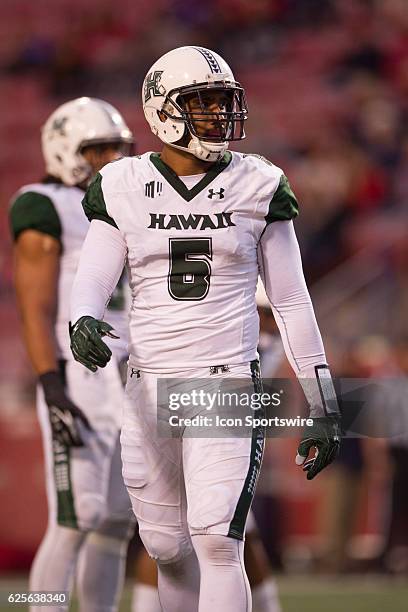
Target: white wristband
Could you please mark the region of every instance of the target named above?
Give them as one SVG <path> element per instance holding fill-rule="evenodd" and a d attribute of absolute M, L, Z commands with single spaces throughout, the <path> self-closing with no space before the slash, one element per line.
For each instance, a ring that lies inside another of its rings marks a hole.
<path fill-rule="evenodd" d="M 300 374 L 298 378 L 310 407 L 310 417 L 315 418 L 330 416 L 339 416 L 340 412 L 334 387 L 328 364 L 322 364 L 314 367 L 314 372 L 309 370 Z"/>

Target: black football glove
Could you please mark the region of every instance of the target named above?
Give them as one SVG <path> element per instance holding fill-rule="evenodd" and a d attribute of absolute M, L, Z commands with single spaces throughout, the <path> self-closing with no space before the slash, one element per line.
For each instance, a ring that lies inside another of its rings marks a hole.
<path fill-rule="evenodd" d="M 307 474 L 307 479 L 311 480 L 335 459 L 338 454 L 340 446 L 340 436 L 341 432 L 340 415 L 336 416 L 330 416 L 313 418 L 313 425 L 305 428 L 304 433 L 297 450 L 296 465 L 303 465 L 303 469 Z M 314 456 L 308 459 L 309 453 L 312 448 L 316 450 Z"/>
<path fill-rule="evenodd" d="M 61 375 L 56 371 L 49 371 L 39 376 L 39 380 L 43 388 L 45 400 L 49 410 L 50 420 L 53 438 L 65 446 L 82 447 L 84 444 L 77 422 L 81 422 L 90 432 L 92 429 L 87 418 L 81 410 L 67 397 Z"/>
<path fill-rule="evenodd" d="M 82 316 L 75 324 L 70 326 L 71 350 L 75 359 L 90 370 L 94 372 L 100 367 L 105 367 L 111 357 L 112 353 L 108 346 L 102 341 L 101 337 L 108 336 L 116 339 L 119 337 L 112 333 L 113 327 L 107 323 L 96 319 L 90 316 Z"/>

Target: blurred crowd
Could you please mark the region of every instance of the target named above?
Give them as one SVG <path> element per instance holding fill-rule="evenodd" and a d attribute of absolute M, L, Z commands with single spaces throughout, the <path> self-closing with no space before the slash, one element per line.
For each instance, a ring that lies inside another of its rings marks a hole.
<path fill-rule="evenodd" d="M 0 77 L 4 91 L 0 104 L 0 134 L 3 144 L 0 154 L 0 235 L 3 246 L 0 255 L 0 322 L 7 331 L 2 338 L 6 349 L 1 359 L 2 413 L 11 381 L 31 380 L 18 338 L 18 327 L 12 295 L 11 256 L 6 217 L 8 201 L 20 184 L 41 178 L 42 166 L 39 142 L 40 125 L 60 102 L 82 95 L 102 97 L 118 105 L 135 132 L 139 150 L 158 147 L 143 121 L 139 88 L 149 66 L 165 51 L 184 44 L 203 45 L 223 54 L 246 89 L 250 112 L 246 139 L 239 150 L 259 153 L 283 167 L 301 204 L 301 213 L 296 226 L 302 249 L 304 265 L 330 362 L 338 376 L 363 377 L 406 376 L 408 368 L 408 239 L 408 9 L 406 0 L 154 0 L 87 0 L 62 0 L 50 4 L 47 0 L 3 0 L 0 30 Z M 336 502 L 318 524 L 325 525 L 328 547 L 318 556 L 325 567 L 330 557 L 334 571 L 347 568 L 351 534 L 358 526 L 358 501 L 369 486 L 377 508 L 367 507 L 368 531 L 381 532 L 383 548 L 378 550 L 378 557 L 401 545 L 387 567 L 408 572 L 408 540 L 406 523 L 407 499 L 408 444 L 377 440 L 371 444 L 350 441 L 335 469 L 321 478 L 323 499 L 334 499 L 323 493 L 323 485 L 333 492 Z M 286 489 L 270 485 L 266 480 L 260 490 L 265 499 L 278 496 Z M 279 459 L 276 453 L 267 459 L 279 484 Z M 271 543 L 270 554 L 279 566 L 282 551 Z M 260 517 L 264 511 L 262 499 L 257 508 Z"/>
<path fill-rule="evenodd" d="M 2 3 L 9 19 L 4 20 L 0 48 L 1 79 L 15 91 L 21 90 L 22 104 L 43 100 L 47 111 L 55 103 L 84 94 L 115 100 L 126 111 L 130 106 L 131 122 L 136 112 L 140 115 L 140 86 L 148 66 L 167 49 L 184 44 L 198 44 L 214 49 L 226 57 L 247 90 L 250 112 L 245 150 L 260 152 L 284 168 L 302 204 L 302 221 L 298 225 L 308 280 L 313 282 L 359 251 L 385 253 L 399 289 L 405 294 L 403 271 L 407 258 L 404 227 L 405 205 L 408 195 L 408 139 L 407 128 L 408 70 L 408 13 L 405 0 L 214 0 L 184 2 L 180 0 L 91 1 L 86 4 L 62 0 L 51 5 L 43 0 L 34 5 L 26 0 Z M 6 136 L 20 140 L 24 137 L 5 112 Z M 402 330 L 398 316 L 394 313 L 393 334 L 400 339 Z M 25 173 L 21 165 L 13 170 L 13 187 Z M 38 133 L 40 117 L 31 117 L 29 107 L 27 112 Z M 5 171 L 10 156 L 6 155 L 1 168 Z M 13 106 L 14 121 L 27 121 L 17 115 Z M 31 150 L 38 151 L 38 141 L 34 139 Z M 143 134 L 139 139 L 141 146 L 147 140 Z"/>

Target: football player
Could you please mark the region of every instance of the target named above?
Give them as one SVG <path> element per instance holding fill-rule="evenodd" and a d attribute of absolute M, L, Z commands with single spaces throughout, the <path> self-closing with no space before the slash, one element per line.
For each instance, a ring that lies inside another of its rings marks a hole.
<path fill-rule="evenodd" d="M 47 174 L 42 182 L 26 185 L 16 194 L 10 210 L 11 229 L 15 243 L 15 284 L 27 350 L 38 377 L 37 406 L 44 447 L 49 518 L 47 530 L 33 563 L 30 575 L 30 591 L 68 591 L 75 573 L 81 609 L 87 612 L 116 611 L 123 581 L 127 542 L 133 531 L 133 514 L 121 473 L 119 434 L 123 388 L 119 367 L 127 355 L 128 324 L 123 289 L 120 282 L 108 306 L 108 319 L 120 333 L 122 339 L 112 344 L 114 358 L 106 369 L 92 376 L 73 359 L 69 347 L 69 298 L 82 244 L 89 226 L 81 205 L 85 187 L 93 174 L 109 161 L 130 153 L 134 137 L 116 108 L 101 100 L 84 97 L 62 104 L 47 120 L 42 130 L 42 148 Z M 51 609 L 68 609 L 64 606 Z"/>
<path fill-rule="evenodd" d="M 164 611 L 241 612 L 251 610 L 251 596 L 243 564 L 243 544 L 245 525 L 260 468 L 264 441 L 262 428 L 254 429 L 252 437 L 195 437 L 186 434 L 167 438 L 158 436 L 158 394 L 167 386 L 184 389 L 178 377 L 196 391 L 199 378 L 212 390 L 220 389 L 226 380 L 245 378 L 259 385 L 257 354 L 259 320 L 254 297 L 259 269 L 290 361 L 309 400 L 312 422 L 299 445 L 297 460 L 311 479 L 334 459 L 339 445 L 339 415 L 321 338 L 302 271 L 301 260 L 292 221 L 298 211 L 298 203 L 282 170 L 260 156 L 227 151 L 230 141 L 242 140 L 248 113 L 245 94 L 225 60 L 206 48 L 190 46 L 169 51 L 150 68 L 144 81 L 142 97 L 145 116 L 153 132 L 163 143 L 162 151 L 123 159 L 102 169 L 89 185 L 83 204 L 91 224 L 83 249 L 71 299 L 71 348 L 76 359 L 92 371 L 108 365 L 112 351 L 101 338 L 113 334 L 111 325 L 103 320 L 107 300 L 119 278 L 125 258 L 129 269 L 132 298 L 130 313 L 130 356 L 121 439 L 124 477 L 145 547 L 158 564 L 160 602 Z"/>

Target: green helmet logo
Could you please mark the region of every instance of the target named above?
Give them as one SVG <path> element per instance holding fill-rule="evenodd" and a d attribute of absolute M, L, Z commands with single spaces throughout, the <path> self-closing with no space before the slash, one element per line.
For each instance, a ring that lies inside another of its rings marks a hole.
<path fill-rule="evenodd" d="M 164 71 L 154 71 L 154 73 L 149 73 L 146 78 L 144 86 L 144 96 L 145 102 L 151 99 L 152 95 L 157 97 L 160 96 L 164 96 L 166 92 L 164 87 L 160 84 L 161 76 Z"/>

